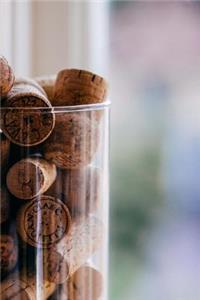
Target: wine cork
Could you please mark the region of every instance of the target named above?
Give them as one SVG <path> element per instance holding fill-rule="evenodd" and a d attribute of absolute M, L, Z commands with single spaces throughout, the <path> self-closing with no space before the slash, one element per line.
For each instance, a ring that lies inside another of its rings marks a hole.
<path fill-rule="evenodd" d="M 86 114 L 82 113 L 61 113 L 56 114 L 56 123 L 55 128 L 52 134 L 49 138 L 44 144 L 44 155 L 46 159 L 51 161 L 59 167 L 63 169 L 75 169 L 80 168 L 89 164 L 94 156 L 96 152 L 98 146 L 99 140 L 99 128 L 96 123 L 91 121 Z"/>
<path fill-rule="evenodd" d="M 54 87 L 56 79 L 56 75 L 50 75 L 46 76 L 36 77 L 35 80 L 43 89 L 46 93 L 48 98 L 51 103 L 53 102 L 54 94 Z"/>
<path fill-rule="evenodd" d="M 1 275 L 2 273 L 4 274 L 9 273 L 15 266 L 17 262 L 18 258 L 18 252 L 17 247 L 14 240 L 12 236 L 8 235 L 0 235 L 0 250 L 1 256 L 0 254 L 0 259 Z"/>
<path fill-rule="evenodd" d="M 40 195 L 46 191 L 52 184 L 56 178 L 56 167 L 54 164 L 50 163 L 43 159 L 39 158 L 34 158 L 29 157 L 21 160 L 12 166 L 9 170 L 7 174 L 7 187 L 11 194 L 20 199 L 31 199 Z"/>
<path fill-rule="evenodd" d="M 107 92 L 107 82 L 101 77 L 91 72 L 83 70 L 73 69 L 66 69 L 59 72 L 56 79 L 54 93 L 53 105 L 58 106 L 79 105 L 99 103 L 104 102 Z"/>
<path fill-rule="evenodd" d="M 9 152 L 10 146 L 10 142 L 0 131 L 0 164 L 1 172 L 2 172 L 6 165 L 8 161 Z"/>
<path fill-rule="evenodd" d="M 91 215 L 90 217 L 84 218 L 79 222 L 75 222 L 73 223 L 69 232 L 56 246 L 57 252 L 61 254 L 64 258 L 68 265 L 69 271 L 69 277 L 86 262 L 89 257 L 94 254 L 94 252 L 101 248 L 101 245 L 103 237 L 103 225 L 101 221 Z"/>
<path fill-rule="evenodd" d="M 64 298 L 63 296 L 60 300 L 68 299 L 69 300 L 98 300 L 100 296 L 101 298 L 103 287 L 103 280 L 102 275 L 100 272 L 93 268 L 89 266 L 82 266 L 74 273 L 64 285 L 67 289 L 67 293 L 68 297 Z"/>
<path fill-rule="evenodd" d="M 53 114 L 51 109 L 52 107 L 43 89 L 35 82 L 31 80 L 21 79 L 14 83 L 14 85 L 12 89 L 7 96 L 7 97 L 3 102 L 3 107 L 1 114 L 1 128 L 3 132 L 8 138 L 12 142 L 21 146 L 34 146 L 39 144 L 46 140 L 51 133 L 54 127 L 55 123 L 55 115 Z"/>
<path fill-rule="evenodd" d="M 41 248 L 49 248 L 61 241 L 64 236 L 68 233 L 71 223 L 71 219 L 69 211 L 67 207 L 63 202 L 58 199 L 49 196 L 43 195 L 37 199 L 34 199 L 23 206 L 18 213 L 17 218 L 17 230 L 23 241 L 30 245 L 34 247 Z"/>
<path fill-rule="evenodd" d="M 57 288 L 54 293 L 50 298 L 52 300 L 58 300 L 56 299 L 63 300 L 100 300 L 103 293 L 103 277 L 101 273 L 90 265 L 85 265 L 81 267 L 80 267 L 70 278 L 61 285 L 57 286 Z"/>
<path fill-rule="evenodd" d="M 0 99 L 4 97 L 8 94 L 12 87 L 14 82 L 14 74 L 5 57 L 1 56 L 0 57 Z"/>
<path fill-rule="evenodd" d="M 8 194 L 6 190 L 6 188 L 1 185 L 0 190 L 0 224 L 4 223 L 3 222 L 7 221 L 9 214 L 9 201 Z"/>
<path fill-rule="evenodd" d="M 50 283 L 42 279 L 38 280 L 35 274 L 26 272 L 23 272 L 23 274 L 15 273 L 10 276 L 3 281 L 0 285 L 0 296 L 1 300 L 6 300 L 10 299 L 15 300 L 47 300 L 50 295 L 55 291 L 56 286 L 54 283 Z"/>
<path fill-rule="evenodd" d="M 44 95 L 46 97 L 47 95 L 45 91 L 39 83 L 35 80 L 31 78 L 25 77 L 17 77 L 15 80 L 14 84 L 17 88 L 20 84 L 21 87 L 21 85 L 25 85 L 27 89 L 27 86 L 32 87 L 40 91 L 40 93 Z"/>
<path fill-rule="evenodd" d="M 56 179 L 52 186 L 47 190 L 46 194 L 55 196 L 63 201 L 67 206 L 73 219 L 77 217 L 86 216 L 90 213 L 96 211 L 99 205 L 101 194 L 101 174 L 100 169 L 91 166 L 87 166 L 87 167 L 79 169 L 71 170 L 65 170 L 59 171 Z"/>
<path fill-rule="evenodd" d="M 12 274 L 12 275 L 8 277 L 1 282 L 0 285 L 0 299 L 3 300 L 9 300 L 7 299 L 17 300 L 21 299 L 26 300 L 34 300 L 37 298 L 31 299 L 27 293 L 26 289 L 27 285 L 19 279 L 19 275 L 17 274 Z"/>
<path fill-rule="evenodd" d="M 65 261 L 63 256 L 61 256 L 61 254 L 57 252 L 55 247 L 51 247 L 50 249 L 42 249 L 42 253 L 40 254 L 41 253 L 37 254 L 42 256 L 41 261 L 43 262 L 42 267 L 43 271 L 43 275 L 46 280 L 50 282 L 55 282 L 53 283 L 59 284 L 64 283 L 67 279 L 69 275 L 69 270 L 67 262 Z"/>
<path fill-rule="evenodd" d="M 63 192 L 65 196 L 65 201 L 70 211 L 72 216 L 76 217 L 77 216 L 86 216 L 90 213 L 94 212 L 97 208 L 99 203 L 100 197 L 100 170 L 96 168 L 90 166 L 85 168 L 74 170 L 69 170 L 66 174 L 66 179 L 64 181 Z"/>

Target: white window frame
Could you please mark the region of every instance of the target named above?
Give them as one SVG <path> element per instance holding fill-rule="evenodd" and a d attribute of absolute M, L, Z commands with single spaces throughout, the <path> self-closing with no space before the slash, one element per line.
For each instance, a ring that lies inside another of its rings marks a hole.
<path fill-rule="evenodd" d="M 109 14 L 108 1 L 104 0 L 74 1 L 70 1 L 66 0 L 66 18 L 63 20 L 66 28 L 66 44 L 67 50 L 65 54 L 62 58 L 64 62 L 70 63 L 70 67 L 88 69 L 106 76 L 108 72 L 108 56 Z M 0 0 L 0 53 L 5 55 L 14 68 L 16 74 L 20 76 L 33 76 L 40 67 L 36 65 L 41 61 L 37 57 L 41 45 L 37 45 L 37 54 L 31 44 L 38 41 L 33 40 L 33 30 L 35 17 L 33 7 L 33 2 L 28 0 Z M 45 30 L 43 33 L 45 40 Z M 52 21 L 55 25 L 56 20 Z M 57 46 L 55 41 L 54 46 Z M 35 2 L 41 2 L 36 0 Z M 48 46 L 53 46 L 53 44 Z"/>
<path fill-rule="evenodd" d="M 31 71 L 31 2 L 27 0 L 15 1 L 4 0 L 0 2 L 0 41 L 0 53 L 4 55 L 8 59 L 14 70 L 17 75 L 21 75 L 26 76 L 30 75 Z"/>

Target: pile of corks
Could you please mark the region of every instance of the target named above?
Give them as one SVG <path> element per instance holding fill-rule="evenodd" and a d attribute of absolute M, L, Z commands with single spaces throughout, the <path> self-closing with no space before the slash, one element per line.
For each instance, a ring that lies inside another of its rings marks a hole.
<path fill-rule="evenodd" d="M 0 300 L 44 300 L 48 299 L 63 300 L 96 300 L 101 298 L 103 287 L 102 273 L 86 262 L 96 251 L 101 249 L 103 236 L 104 226 L 97 213 L 100 202 L 102 183 L 101 169 L 91 165 L 98 151 L 101 132 L 101 123 L 103 111 L 95 110 L 66 111 L 67 106 L 72 106 L 101 103 L 105 101 L 107 92 L 107 83 L 103 78 L 88 71 L 73 69 L 66 69 L 59 72 L 57 76 L 44 77 L 32 79 L 26 78 L 15 78 L 13 71 L 4 57 L 0 55 L 0 97 L 1 101 L 0 128 L 1 165 L 0 214 L 1 231 L 0 240 L 0 257 L 1 275 Z"/>

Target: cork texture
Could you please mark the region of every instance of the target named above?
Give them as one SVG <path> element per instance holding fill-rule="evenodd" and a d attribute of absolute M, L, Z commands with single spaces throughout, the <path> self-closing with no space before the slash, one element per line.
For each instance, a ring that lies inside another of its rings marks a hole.
<path fill-rule="evenodd" d="M 52 247 L 49 249 L 42 249 L 42 253 L 38 255 L 42 255 L 42 259 L 43 263 L 42 267 L 43 269 L 43 275 L 44 277 L 47 281 L 57 283 L 55 284 L 60 284 L 66 281 L 69 275 L 69 270 L 67 262 L 65 261 L 63 256 L 61 256 L 61 254 L 56 251 L 56 247 Z"/>
<path fill-rule="evenodd" d="M 101 173 L 100 169 L 90 166 L 79 169 L 69 170 L 63 170 L 59 171 L 58 175 L 55 182 L 53 184 L 46 192 L 47 195 L 53 195 L 57 197 L 62 200 L 66 204 L 70 211 L 72 218 L 87 216 L 91 213 L 96 211 L 99 206 L 101 194 L 102 193 L 101 186 Z"/>
<path fill-rule="evenodd" d="M 14 82 L 14 74 L 5 57 L 1 56 L 0 57 L 0 100 L 6 96 L 8 94 L 12 87 Z"/>
<path fill-rule="evenodd" d="M 51 133 L 54 127 L 55 123 L 55 117 L 50 109 L 51 105 L 45 94 L 41 87 L 36 83 L 35 84 L 22 81 L 23 82 L 16 82 L 7 97 L 2 103 L 4 108 L 1 113 L 1 128 L 3 132 L 8 138 L 12 142 L 21 146 L 32 146 L 37 145 L 43 142 Z"/>
<path fill-rule="evenodd" d="M 66 174 L 64 179 L 63 190 L 64 196 L 66 194 L 65 201 L 69 209 L 70 209 L 71 215 L 75 217 L 80 216 L 87 216 L 91 213 L 97 210 L 99 204 L 101 193 L 100 188 L 101 190 L 101 177 L 100 170 L 96 168 L 90 166 L 75 170 L 69 170 Z"/>
<path fill-rule="evenodd" d="M 80 222 L 75 222 L 73 223 L 69 232 L 56 246 L 57 252 L 60 253 L 68 264 L 69 270 L 69 274 L 70 276 L 79 268 L 85 263 L 90 256 L 94 254 L 94 252 L 101 248 L 102 241 L 103 237 L 103 230 L 104 230 L 102 222 L 96 218 L 91 216 L 87 218 L 83 218 Z"/>
<path fill-rule="evenodd" d="M 101 273 L 95 269 L 89 266 L 82 266 L 71 276 L 65 285 L 67 289 L 67 293 L 64 293 L 66 298 L 66 294 L 68 295 L 68 300 L 99 300 L 99 298 L 102 294 L 103 286 L 103 279 Z M 63 296 L 60 300 L 64 300 L 64 294 Z"/>
<path fill-rule="evenodd" d="M 8 161 L 9 152 L 10 146 L 10 142 L 1 132 L 0 135 L 0 161 L 1 173 L 3 169 L 4 172 L 4 168 L 5 168 Z"/>
<path fill-rule="evenodd" d="M 9 170 L 7 174 L 7 186 L 11 194 L 18 198 L 23 199 L 31 199 L 44 193 L 52 184 L 56 178 L 56 168 L 54 164 L 50 163 L 43 159 L 39 158 L 33 158 L 29 157 L 21 160 L 12 166 Z"/>
<path fill-rule="evenodd" d="M 46 76 L 36 77 L 35 80 L 43 89 L 45 91 L 50 102 L 53 103 L 54 95 L 54 87 L 56 79 L 56 75 L 48 75 Z"/>
<path fill-rule="evenodd" d="M 2 273 L 4 274 L 9 273 L 15 266 L 17 262 L 18 258 L 18 250 L 14 240 L 11 235 L 2 235 L 4 234 L 0 235 L 0 257 L 1 275 Z"/>
<path fill-rule="evenodd" d="M 3 281 L 0 286 L 0 299 L 3 300 L 20 300 L 47 300 L 50 295 L 54 292 L 56 287 L 54 283 L 50 283 L 44 280 L 36 280 L 36 274 L 35 274 L 28 272 L 22 272 L 22 274 L 18 273 L 15 273 L 10 276 Z"/>
<path fill-rule="evenodd" d="M 59 167 L 63 169 L 75 169 L 80 168 L 89 164 L 94 156 L 96 152 L 98 146 L 99 140 L 99 128 L 96 123 L 91 121 L 87 114 L 83 113 L 60 113 L 56 115 L 56 124 L 53 133 L 45 143 L 44 146 L 44 155 L 46 159 L 51 161 Z"/>
<path fill-rule="evenodd" d="M 17 216 L 17 230 L 23 241 L 30 245 L 34 247 L 43 248 L 49 248 L 61 241 L 64 236 L 68 233 L 71 223 L 71 217 L 69 211 L 67 207 L 63 202 L 58 199 L 49 196 L 43 195 L 42 196 L 29 202 L 20 209 Z"/>
<path fill-rule="evenodd" d="M 60 106 L 92 104 L 103 102 L 105 101 L 107 93 L 107 84 L 103 77 L 97 75 L 91 72 L 83 70 L 73 69 L 66 69 L 59 72 L 56 80 L 54 94 L 53 105 Z"/>
<path fill-rule="evenodd" d="M 35 298 L 30 298 L 26 291 L 26 285 L 19 279 L 19 275 L 15 274 L 12 275 L 2 281 L 0 285 L 0 299 L 2 300 L 6 300 L 10 299 L 15 300 L 35 300 Z"/>
<path fill-rule="evenodd" d="M 25 77 L 17 77 L 14 82 L 15 88 L 19 85 L 19 87 L 23 85 L 25 85 L 25 87 L 29 86 L 33 86 L 31 87 L 35 88 L 41 92 L 39 93 L 42 93 L 46 98 L 47 96 L 47 95 L 45 91 L 39 83 L 35 80 L 31 78 Z"/>

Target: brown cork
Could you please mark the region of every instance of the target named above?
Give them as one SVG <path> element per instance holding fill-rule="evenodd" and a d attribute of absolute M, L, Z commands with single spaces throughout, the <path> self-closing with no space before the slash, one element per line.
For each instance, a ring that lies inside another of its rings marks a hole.
<path fill-rule="evenodd" d="M 42 253 L 37 255 L 41 255 L 42 257 L 41 261 L 43 262 L 42 268 L 43 270 L 43 275 L 46 280 L 50 282 L 53 282 L 57 284 L 60 284 L 66 281 L 69 275 L 69 270 L 67 262 L 65 261 L 63 256 L 57 252 L 55 247 L 51 247 L 53 248 L 45 249 L 41 249 Z"/>
<path fill-rule="evenodd" d="M 14 240 L 12 236 L 6 235 L 0 235 L 0 259 L 1 273 L 6 274 L 10 272 L 15 266 L 17 262 L 18 258 L 18 250 Z"/>
<path fill-rule="evenodd" d="M 32 146 L 37 145 L 41 143 L 48 138 L 52 131 L 54 127 L 55 123 L 55 116 L 52 112 L 50 103 L 44 91 L 37 83 L 32 80 L 21 79 L 16 81 L 12 89 L 7 96 L 7 97 L 3 102 L 3 108 L 1 112 L 1 128 L 3 132 L 12 142 L 21 146 Z"/>
<path fill-rule="evenodd" d="M 54 93 L 54 87 L 56 79 L 56 75 L 49 75 L 47 76 L 43 76 L 34 78 L 37 83 L 41 86 L 46 93 L 48 98 L 51 103 L 53 103 Z"/>
<path fill-rule="evenodd" d="M 11 275 L 2 282 L 0 286 L 0 299 L 3 300 L 20 300 L 47 300 L 50 295 L 55 291 L 56 286 L 54 283 L 50 283 L 42 279 L 37 280 L 36 275 L 32 273 L 25 272 L 21 273 L 23 274 L 15 273 Z"/>
<path fill-rule="evenodd" d="M 64 258 L 68 265 L 69 271 L 69 277 L 78 269 L 84 264 L 85 264 L 88 258 L 101 248 L 102 241 L 103 237 L 103 223 L 95 217 L 91 216 L 87 218 L 83 218 L 80 222 L 75 222 L 73 223 L 69 232 L 56 246 L 57 252 L 61 254 Z"/>
<path fill-rule="evenodd" d="M 99 205 L 101 194 L 101 173 L 100 169 L 90 166 L 84 168 L 73 170 L 65 170 L 59 171 L 56 180 L 52 186 L 47 190 L 46 195 L 53 195 L 62 200 L 66 203 L 70 211 L 70 213 L 73 219 L 82 216 L 86 216 L 90 213 L 96 211 Z"/>
<path fill-rule="evenodd" d="M 55 87 L 54 98 L 52 103 L 56 106 L 60 106 L 79 105 L 100 103 L 105 101 L 107 92 L 107 82 L 101 77 L 91 72 L 83 70 L 73 69 L 66 69 L 59 72 L 56 80 Z"/>
<path fill-rule="evenodd" d="M 57 288 L 53 295 L 51 296 L 49 300 L 100 300 L 102 295 L 103 289 L 103 277 L 101 273 L 90 265 L 84 265 L 78 269 L 70 278 L 61 285 L 57 286 Z"/>
<path fill-rule="evenodd" d="M 0 57 L 0 99 L 4 97 L 8 94 L 12 87 L 14 82 L 14 74 L 5 57 L 1 56 Z"/>
<path fill-rule="evenodd" d="M 71 223 L 71 219 L 69 211 L 67 207 L 63 202 L 58 199 L 49 196 L 43 195 L 38 199 L 34 199 L 22 207 L 18 213 L 17 220 L 17 230 L 23 241 L 32 246 L 40 248 L 49 248 L 61 241 L 64 236 L 68 233 Z"/>
<path fill-rule="evenodd" d="M 6 221 L 7 221 L 9 214 L 9 199 L 8 194 L 6 190 L 6 188 L 1 185 L 0 190 L 0 224 L 1 224 Z"/>
<path fill-rule="evenodd" d="M 0 299 L 3 300 L 35 300 L 36 298 L 30 298 L 26 290 L 27 284 L 21 281 L 18 274 L 12 274 L 12 275 L 8 277 L 1 282 L 0 285 Z"/>
<path fill-rule="evenodd" d="M 61 113 L 56 114 L 56 123 L 55 128 L 52 134 L 49 138 L 44 145 L 44 154 L 46 159 L 52 161 L 59 167 L 63 169 L 75 169 L 80 168 L 89 164 L 94 156 L 98 146 L 99 140 L 99 128 L 95 122 L 92 122 L 90 118 L 84 113 Z"/>
<path fill-rule="evenodd" d="M 22 84 L 27 86 L 27 85 L 37 89 L 38 90 L 46 97 L 47 95 L 45 91 L 37 81 L 31 78 L 25 77 L 17 77 L 15 80 L 14 84 L 15 86 L 22 85 Z"/>
<path fill-rule="evenodd" d="M 72 216 L 86 216 L 90 213 L 94 212 L 97 208 L 99 203 L 100 197 L 100 170 L 96 168 L 90 166 L 85 168 L 74 170 L 69 170 L 66 174 L 66 179 L 64 183 L 63 190 L 64 195 L 66 195 L 65 199 L 66 203 L 70 210 Z"/>
<path fill-rule="evenodd" d="M 22 199 L 31 199 L 44 193 L 52 184 L 56 178 L 56 167 L 54 164 L 50 163 L 43 159 L 39 158 L 33 158 L 29 157 L 21 160 L 12 166 L 9 170 L 7 174 L 7 186 L 10 192 L 16 197 Z"/>
<path fill-rule="evenodd" d="M 69 300 L 98 300 L 101 295 L 102 295 L 103 285 L 103 280 L 102 275 L 100 272 L 93 268 L 89 266 L 82 266 L 72 275 L 64 286 L 66 286 L 67 290 L 67 293 L 68 297 L 59 299 L 60 300 L 68 299 Z"/>
<path fill-rule="evenodd" d="M 1 132 L 0 134 L 0 164 L 1 172 L 2 172 L 6 165 L 8 161 L 9 152 L 10 146 L 10 142 Z"/>

